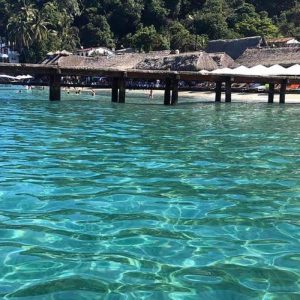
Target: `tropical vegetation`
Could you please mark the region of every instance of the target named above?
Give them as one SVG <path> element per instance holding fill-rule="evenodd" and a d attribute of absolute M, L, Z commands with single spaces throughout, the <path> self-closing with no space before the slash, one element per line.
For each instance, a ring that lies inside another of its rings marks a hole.
<path fill-rule="evenodd" d="M 153 50 L 171 49 L 185 51 L 194 50 L 203 48 L 209 39 L 236 38 L 258 35 L 266 37 L 274 37 L 289 36 L 300 37 L 300 0 L 274 0 L 270 1 L 260 0 L 234 0 L 230 1 L 222 0 L 0 0 L 0 31 L 1 39 L 4 40 L 21 53 L 21 60 L 29 62 L 39 62 L 47 52 L 65 49 L 71 51 L 80 47 L 89 47 L 102 46 L 111 48 L 132 47 L 145 52 Z"/>

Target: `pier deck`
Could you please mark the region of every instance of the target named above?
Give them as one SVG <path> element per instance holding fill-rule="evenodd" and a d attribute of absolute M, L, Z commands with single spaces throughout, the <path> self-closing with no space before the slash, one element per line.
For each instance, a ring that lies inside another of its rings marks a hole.
<path fill-rule="evenodd" d="M 47 76 L 49 79 L 49 88 L 50 86 L 49 99 L 53 101 L 61 100 L 61 78 L 67 76 L 103 76 L 112 78 L 112 102 L 125 103 L 126 97 L 126 80 L 130 79 L 151 80 L 161 80 L 165 82 L 165 89 L 164 105 L 176 105 L 178 102 L 178 85 L 180 80 L 186 81 L 211 82 L 216 83 L 216 94 L 215 101 L 220 103 L 222 94 L 222 84 L 225 83 L 225 102 L 231 102 L 232 88 L 232 83 L 254 83 L 269 84 L 269 93 L 268 102 L 273 104 L 275 91 L 274 84 L 280 84 L 279 103 L 285 103 L 286 90 L 287 84 L 297 83 L 300 84 L 300 76 L 257 76 L 220 74 L 203 74 L 199 72 L 153 71 L 147 70 L 138 70 L 130 69 L 126 70 L 79 67 L 60 67 L 51 65 L 29 64 L 14 64 L 0 63 L 0 74 L 13 75 L 18 75 Z"/>

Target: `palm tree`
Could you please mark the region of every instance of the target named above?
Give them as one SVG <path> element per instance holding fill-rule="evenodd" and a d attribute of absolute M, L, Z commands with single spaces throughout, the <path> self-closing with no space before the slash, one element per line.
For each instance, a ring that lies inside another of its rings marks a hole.
<path fill-rule="evenodd" d="M 38 10 L 32 5 L 28 5 L 24 4 L 20 11 L 14 14 L 9 18 L 7 28 L 9 39 L 16 44 L 17 50 L 21 52 L 25 48 L 29 48 L 32 44 L 32 43 L 40 41 L 46 38 L 48 34 L 48 30 L 47 25 L 50 24 L 46 21 L 46 17 L 45 13 Z"/>
<path fill-rule="evenodd" d="M 72 23 L 73 19 L 69 17 L 69 18 L 64 14 L 62 14 L 59 23 L 58 33 L 61 39 L 61 48 L 70 51 L 74 50 L 80 43 L 79 36 L 79 32 L 78 28 L 72 26 Z"/>
<path fill-rule="evenodd" d="M 33 40 L 37 41 L 41 41 L 47 38 L 49 31 L 47 27 L 49 24 L 50 23 L 46 21 L 46 17 L 44 13 L 45 12 L 41 12 L 37 11 L 34 17 L 34 20 L 32 26 Z"/>
<path fill-rule="evenodd" d="M 9 38 L 11 42 L 15 42 L 17 49 L 21 52 L 24 47 L 28 48 L 32 41 L 33 37 L 32 25 L 33 25 L 37 11 L 32 5 L 24 5 L 19 12 L 14 14 L 9 18 L 7 28 Z"/>

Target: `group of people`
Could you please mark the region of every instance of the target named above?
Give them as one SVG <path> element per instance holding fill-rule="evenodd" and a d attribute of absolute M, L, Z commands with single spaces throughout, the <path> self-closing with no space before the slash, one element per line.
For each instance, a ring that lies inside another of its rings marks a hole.
<path fill-rule="evenodd" d="M 76 95 L 80 95 L 83 90 L 83 88 L 79 89 L 81 88 L 78 88 L 74 87 L 74 91 Z M 70 87 L 62 89 L 68 94 L 72 93 L 71 92 L 71 88 Z M 96 95 L 96 92 L 92 89 L 91 88 L 90 93 L 93 97 L 94 96 Z"/>

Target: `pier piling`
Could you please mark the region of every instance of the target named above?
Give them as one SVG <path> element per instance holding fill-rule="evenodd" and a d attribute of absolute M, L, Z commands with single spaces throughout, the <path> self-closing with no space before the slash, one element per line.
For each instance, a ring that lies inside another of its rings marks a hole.
<path fill-rule="evenodd" d="M 50 101 L 60 101 L 61 99 L 61 76 L 58 74 L 54 74 L 56 75 L 50 75 L 50 82 L 49 93 L 49 97 Z"/>
<path fill-rule="evenodd" d="M 172 80 L 172 90 L 171 105 L 177 105 L 178 103 L 178 88 L 179 80 L 180 79 L 176 78 Z"/>
<path fill-rule="evenodd" d="M 125 76 L 121 76 L 123 77 L 113 77 L 112 80 L 112 102 L 117 103 L 125 103 L 126 97 L 126 83 Z"/>
<path fill-rule="evenodd" d="M 165 84 L 164 100 L 164 105 L 169 105 L 171 104 L 170 100 L 171 96 L 171 79 L 169 78 L 167 78 Z"/>
<path fill-rule="evenodd" d="M 113 78 L 112 79 L 112 102 L 118 103 L 116 102 L 118 102 L 119 94 L 119 79 L 115 77 Z"/>
<path fill-rule="evenodd" d="M 215 94 L 215 102 L 221 102 L 222 90 L 222 83 L 221 81 L 217 81 L 216 83 Z"/>
<path fill-rule="evenodd" d="M 274 83 L 270 83 L 269 85 L 268 98 L 268 103 L 274 103 L 275 86 L 275 84 Z"/>
<path fill-rule="evenodd" d="M 285 102 L 286 94 L 287 84 L 287 80 L 283 80 L 281 83 L 280 90 L 280 97 L 279 102 L 282 104 L 286 103 Z"/>
<path fill-rule="evenodd" d="M 121 103 L 125 103 L 126 93 L 126 85 L 125 78 L 123 77 L 121 78 L 119 78 L 119 97 L 118 102 Z"/>
<path fill-rule="evenodd" d="M 231 103 L 232 97 L 232 85 L 231 80 L 230 78 L 226 80 L 225 85 L 225 102 L 229 103 L 230 101 Z"/>

